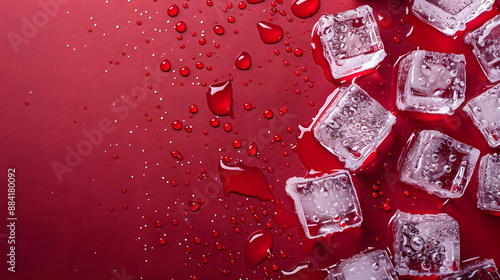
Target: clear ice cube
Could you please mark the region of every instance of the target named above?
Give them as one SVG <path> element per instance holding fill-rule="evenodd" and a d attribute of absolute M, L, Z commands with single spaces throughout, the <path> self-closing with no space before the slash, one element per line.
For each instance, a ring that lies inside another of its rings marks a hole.
<path fill-rule="evenodd" d="M 496 154 L 488 154 L 482 157 L 480 163 L 478 174 L 477 199 L 478 197 L 477 205 L 479 209 L 489 211 L 500 211 L 500 155 L 495 153 Z"/>
<path fill-rule="evenodd" d="M 493 83 L 500 81 L 500 15 L 499 15 L 488 21 L 481 27 L 467 34 L 464 39 L 465 43 L 470 44 L 473 48 L 473 52 L 489 81 Z"/>
<path fill-rule="evenodd" d="M 360 206 L 355 188 L 349 172 L 345 170 L 338 170 L 333 173 L 314 178 L 303 178 L 293 177 L 287 180 L 286 187 L 286 192 L 294 201 L 296 210 L 299 220 L 303 227 L 307 237 L 311 239 L 343 231 L 349 228 L 360 226 L 363 220 Z"/>
<path fill-rule="evenodd" d="M 382 250 L 373 250 L 366 253 L 362 252 L 342 262 L 331 270 L 329 276 L 324 280 L 367 280 L 371 279 L 390 280 L 398 280 L 397 276 L 391 261 L 386 251 Z"/>
<path fill-rule="evenodd" d="M 466 23 L 472 20 L 482 13 L 491 9 L 494 2 L 494 0 L 415 0 L 412 9 L 413 13 L 419 18 L 448 36 L 453 36 L 456 32 L 465 30 L 466 26 Z"/>
<path fill-rule="evenodd" d="M 460 263 L 460 252 L 459 225 L 454 219 L 445 213 L 435 214 L 413 214 L 402 212 L 398 210 L 395 215 L 393 221 L 393 228 L 394 239 L 393 243 L 395 270 L 401 275 L 419 276 L 442 275 L 449 274 L 458 271 Z"/>
<path fill-rule="evenodd" d="M 355 9 L 342 12 L 335 14 L 325 15 L 320 18 L 317 25 L 319 35 L 323 48 L 323 52 L 325 57 L 329 63 L 332 75 L 336 79 L 370 69 L 375 68 L 386 56 L 375 19 L 372 12 L 372 8 L 367 5 L 363 5 Z"/>
<path fill-rule="evenodd" d="M 478 96 L 470 100 L 463 108 L 463 109 L 472 120 L 474 124 L 481 132 L 490 146 L 494 148 L 500 146 L 500 85 L 496 85 Z"/>
<path fill-rule="evenodd" d="M 490 259 L 486 259 L 472 263 L 461 269 L 459 273 L 443 278 L 443 280 L 500 280 L 500 275 L 495 264 L 494 260 Z"/>
<path fill-rule="evenodd" d="M 401 60 L 399 65 L 397 87 L 397 93 L 396 104 L 399 109 L 405 111 L 414 111 L 423 113 L 442 114 L 447 114 L 451 115 L 465 100 L 466 81 L 465 64 L 465 55 L 458 54 L 433 52 L 422 50 L 415 50 Z"/>
<path fill-rule="evenodd" d="M 355 170 L 362 166 L 364 160 L 373 152 L 389 133 L 396 120 L 395 116 L 381 105 L 356 84 L 352 84 L 348 86 L 342 86 L 338 88 L 332 93 L 335 97 L 322 114 L 318 121 L 313 128 L 313 133 L 316 139 L 327 149 L 338 157 L 344 163 L 345 167 L 351 170 Z"/>
<path fill-rule="evenodd" d="M 423 130 L 413 134 L 408 141 L 406 154 L 403 152 L 400 159 L 400 177 L 401 181 L 436 195 L 442 198 L 457 198 L 462 196 L 470 180 L 479 157 L 479 150 L 456 140 L 438 131 L 430 130 Z"/>

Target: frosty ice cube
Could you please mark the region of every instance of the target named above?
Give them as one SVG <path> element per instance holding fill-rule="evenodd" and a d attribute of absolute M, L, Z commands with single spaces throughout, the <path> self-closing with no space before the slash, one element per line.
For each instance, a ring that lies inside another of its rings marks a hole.
<path fill-rule="evenodd" d="M 438 131 L 428 130 L 423 130 L 412 135 L 408 141 L 406 154 L 403 152 L 400 159 L 401 164 L 400 171 L 400 177 L 401 181 L 419 188 L 443 198 L 457 198 L 462 196 L 470 180 L 479 157 L 479 150 L 456 140 Z"/>
<path fill-rule="evenodd" d="M 495 264 L 494 260 L 490 259 L 486 259 L 479 261 L 475 262 L 463 268 L 459 273 L 443 278 L 443 280 L 500 280 L 500 275 Z"/>
<path fill-rule="evenodd" d="M 336 79 L 370 69 L 374 68 L 383 60 L 386 55 L 383 44 L 381 40 L 376 22 L 372 13 L 372 8 L 366 5 L 364 5 L 355 9 L 342 12 L 332 15 L 325 15 L 320 18 L 317 25 L 319 37 L 323 46 L 323 52 L 325 57 L 329 63 L 332 75 Z"/>
<path fill-rule="evenodd" d="M 386 251 L 382 250 L 376 250 L 365 253 L 362 252 L 342 262 L 331 271 L 329 275 L 325 280 L 365 280 L 369 279 L 392 280 L 398 280 L 397 276 L 391 261 Z"/>
<path fill-rule="evenodd" d="M 493 83 L 500 81 L 500 15 L 499 15 L 488 21 L 481 27 L 467 34 L 464 39 L 465 43 L 470 44 L 473 48 L 473 52 L 489 81 Z"/>
<path fill-rule="evenodd" d="M 342 86 L 336 89 L 332 94 L 335 98 L 331 102 L 312 129 L 315 137 L 324 147 L 337 156 L 344 162 L 345 167 L 351 170 L 355 170 L 362 166 L 363 162 L 378 146 L 389 133 L 396 120 L 395 116 L 367 94 L 367 93 L 357 85 L 353 84 L 348 86 Z"/>
<path fill-rule="evenodd" d="M 448 36 L 453 36 L 458 31 L 463 31 L 466 27 L 466 23 L 472 20 L 482 13 L 491 9 L 494 0 L 415 0 L 412 9 L 413 13 L 419 18 Z"/>
<path fill-rule="evenodd" d="M 401 275 L 421 276 L 440 275 L 449 274 L 458 271 L 460 263 L 460 254 L 459 225 L 454 219 L 445 213 L 435 214 L 409 214 L 398 210 L 394 216 L 393 225 L 394 242 L 393 243 L 395 270 Z"/>
<path fill-rule="evenodd" d="M 500 85 L 497 85 L 478 96 L 470 100 L 463 108 L 463 109 L 472 120 L 474 124 L 481 132 L 490 146 L 494 148 L 500 146 Z"/>
<path fill-rule="evenodd" d="M 442 114 L 447 114 L 451 115 L 465 100 L 466 81 L 465 64 L 465 56 L 449 53 L 432 52 L 423 50 L 415 50 L 401 60 L 398 71 L 397 92 L 396 104 L 399 109 L 405 111 L 414 111 L 423 113 Z"/>
<path fill-rule="evenodd" d="M 478 174 L 477 199 L 478 197 L 477 205 L 479 209 L 489 211 L 500 211 L 500 155 L 496 154 L 488 154 L 482 157 L 480 163 Z"/>
<path fill-rule="evenodd" d="M 362 215 L 356 191 L 350 175 L 347 170 L 337 170 L 336 172 L 319 177 L 313 178 L 301 178 L 293 177 L 287 180 L 286 187 L 286 192 L 294 201 L 297 214 L 300 221 L 308 238 L 314 238 L 343 231 L 349 228 L 361 226 L 362 220 Z"/>

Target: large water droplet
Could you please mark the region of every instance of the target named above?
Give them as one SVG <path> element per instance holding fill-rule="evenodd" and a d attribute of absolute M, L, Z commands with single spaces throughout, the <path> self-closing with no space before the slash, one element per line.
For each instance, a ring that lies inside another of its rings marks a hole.
<path fill-rule="evenodd" d="M 246 70 L 250 68 L 251 64 L 251 60 L 250 55 L 246 52 L 241 52 L 238 56 L 235 62 L 235 67 L 241 70 Z"/>
<path fill-rule="evenodd" d="M 269 231 L 265 230 L 259 230 L 252 233 L 248 238 L 245 245 L 245 262 L 249 268 L 255 268 L 268 257 L 271 253 L 272 248 L 273 244 L 273 236 Z"/>
<path fill-rule="evenodd" d="M 269 189 L 267 179 L 262 172 L 260 168 L 256 167 L 248 166 L 242 163 L 237 163 L 233 165 L 227 165 L 222 161 L 220 161 L 219 168 L 219 172 L 222 182 L 225 195 L 228 196 L 232 192 L 242 195 L 256 198 L 263 201 L 269 200 L 273 200 L 274 198 Z"/>
<path fill-rule="evenodd" d="M 225 81 L 227 82 L 218 83 L 210 85 L 208 90 L 206 94 L 207 98 L 207 102 L 210 110 L 215 114 L 221 116 L 228 116 L 228 115 L 232 117 L 232 88 L 231 81 Z"/>
<path fill-rule="evenodd" d="M 300 18 L 307 18 L 312 16 L 319 10 L 320 4 L 320 0 L 296 0 L 292 3 L 291 8 L 291 10 L 294 15 Z"/>
<path fill-rule="evenodd" d="M 259 32 L 260 37 L 264 43 L 269 44 L 277 43 L 282 40 L 283 35 L 283 31 L 281 27 L 277 25 L 267 22 L 262 21 L 257 23 L 257 27 Z"/>

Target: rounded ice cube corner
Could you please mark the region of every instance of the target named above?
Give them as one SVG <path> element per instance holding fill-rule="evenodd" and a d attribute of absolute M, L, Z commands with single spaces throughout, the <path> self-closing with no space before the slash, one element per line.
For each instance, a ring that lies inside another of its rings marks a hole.
<path fill-rule="evenodd" d="M 458 31 L 462 31 L 466 29 L 466 23 L 474 19 L 484 12 L 491 10 L 495 0 L 457 0 L 453 1 L 445 0 L 414 0 L 411 10 L 419 19 L 435 28 L 447 36 L 454 36 Z"/>
<path fill-rule="evenodd" d="M 400 276 L 429 276 L 434 275 L 439 276 L 457 272 L 460 267 L 460 245 L 459 226 L 458 222 L 446 213 L 432 214 L 413 214 L 397 210 L 392 219 L 393 244 L 394 262 L 395 269 Z"/>
<path fill-rule="evenodd" d="M 324 15 L 317 21 L 317 33 L 323 47 L 323 53 L 330 66 L 331 73 L 334 79 L 339 79 L 346 76 L 355 74 L 372 69 L 378 66 L 386 56 L 383 43 L 380 36 L 377 24 L 373 15 L 373 11 L 371 7 L 366 4 L 355 9 L 345 11 L 335 14 Z"/>
<path fill-rule="evenodd" d="M 337 157 L 344 163 L 345 168 L 354 171 L 363 166 L 365 161 L 378 147 L 388 135 L 396 121 L 396 117 L 356 84 L 339 86 L 330 96 L 327 100 L 331 100 L 327 106 L 323 106 L 324 111 L 320 112 L 320 116 L 313 126 L 313 134 L 315 138 L 320 144 Z"/>
<path fill-rule="evenodd" d="M 487 154 L 481 158 L 480 163 L 478 174 L 477 194 L 477 208 L 481 210 L 494 213 L 500 216 L 500 155 L 495 153 L 496 154 Z"/>
<path fill-rule="evenodd" d="M 400 60 L 398 69 L 396 87 L 396 104 L 398 109 L 402 111 L 408 111 L 428 114 L 445 115 L 452 115 L 457 108 L 465 101 L 466 83 L 466 62 L 464 54 L 444 53 L 421 50 L 414 50 Z"/>
<path fill-rule="evenodd" d="M 460 198 L 463 194 L 471 178 L 480 154 L 478 149 L 458 141 L 451 137 L 438 131 L 432 130 L 422 130 L 420 131 L 415 131 L 409 138 L 405 147 L 402 152 L 398 163 L 400 180 L 405 183 L 421 189 L 442 198 Z"/>
<path fill-rule="evenodd" d="M 332 173 L 312 178 L 306 178 L 292 177 L 287 180 L 285 189 L 288 195 L 293 199 L 297 215 L 307 238 L 312 239 L 326 236 L 332 234 L 339 233 L 347 229 L 361 226 L 363 219 L 358 197 L 352 178 L 347 170 L 333 170 Z"/>

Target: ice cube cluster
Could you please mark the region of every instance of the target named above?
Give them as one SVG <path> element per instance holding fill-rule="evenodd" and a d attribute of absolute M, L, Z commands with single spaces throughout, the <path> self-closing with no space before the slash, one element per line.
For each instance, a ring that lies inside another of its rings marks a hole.
<path fill-rule="evenodd" d="M 343 261 L 331 270 L 328 276 L 325 280 L 368 280 L 372 279 L 387 280 L 398 280 L 397 276 L 391 261 L 386 251 L 382 250 L 373 250 L 375 251 L 362 252 L 348 259 Z"/>
<path fill-rule="evenodd" d="M 488 21 L 481 27 L 467 34 L 464 39 L 465 43 L 470 44 L 473 48 L 473 52 L 489 81 L 493 83 L 500 81 L 500 15 L 499 15 Z"/>
<path fill-rule="evenodd" d="M 360 226 L 363 219 L 361 210 L 354 184 L 348 171 L 344 170 L 338 170 L 333 173 L 314 178 L 302 178 L 294 177 L 287 180 L 286 185 L 286 192 L 294 201 L 297 214 L 300 222 L 304 229 L 305 233 L 308 238 L 314 238 L 344 231 L 349 228 Z"/>
<path fill-rule="evenodd" d="M 491 9 L 494 2 L 494 0 L 415 0 L 412 6 L 413 13 L 419 18 L 448 36 L 453 36 L 456 32 L 464 30 L 466 27 L 466 23 L 472 20 L 482 13 Z"/>
<path fill-rule="evenodd" d="M 401 154 L 400 178 L 402 182 L 412 185 L 443 198 L 457 198 L 462 196 L 469 182 L 479 158 L 479 150 L 456 140 L 438 131 L 430 130 L 422 130 L 413 134 L 410 138 L 407 144 L 407 152 Z"/>
<path fill-rule="evenodd" d="M 500 275 L 494 261 L 491 259 L 485 259 L 483 260 L 474 262 L 461 269 L 462 270 L 458 273 L 442 278 L 444 280 L 500 280 Z"/>
<path fill-rule="evenodd" d="M 480 163 L 478 174 L 477 199 L 477 205 L 479 209 L 489 211 L 500 211 L 500 155 L 495 153 L 496 154 L 488 154 L 482 157 Z"/>
<path fill-rule="evenodd" d="M 402 59 L 399 65 L 396 96 L 396 104 L 399 109 L 405 111 L 414 111 L 423 113 L 442 114 L 447 114 L 451 115 L 465 100 L 466 81 L 465 64 L 465 56 L 449 53 L 443 53 L 420 50 L 415 50 Z"/>
<path fill-rule="evenodd" d="M 332 93 L 335 97 L 325 110 L 313 128 L 314 137 L 327 149 L 338 157 L 345 165 L 345 167 L 351 170 L 355 170 L 362 166 L 364 161 L 377 147 L 389 133 L 396 120 L 395 116 L 381 105 L 356 84 L 352 84 L 348 86 L 342 86 L 338 88 Z"/>
<path fill-rule="evenodd" d="M 325 15 L 320 18 L 317 25 L 317 31 L 323 47 L 323 52 L 325 57 L 329 63 L 332 75 L 336 79 L 349 75 L 357 73 L 374 68 L 384 59 L 386 55 L 376 22 L 372 12 L 372 8 L 367 5 L 363 5 L 355 9 L 342 12 L 335 14 Z"/>
<path fill-rule="evenodd" d="M 474 124 L 481 132 L 490 146 L 494 148 L 500 146 L 500 85 L 496 85 L 488 90 L 467 102 L 463 109 L 472 120 Z"/>
<path fill-rule="evenodd" d="M 393 244 L 395 269 L 400 275 L 420 276 L 441 275 L 449 274 L 458 271 L 460 264 L 460 250 L 459 227 L 458 223 L 451 217 L 445 213 L 435 214 L 412 214 L 403 212 L 398 210 L 395 215 L 393 221 L 393 228 L 394 240 Z"/>

